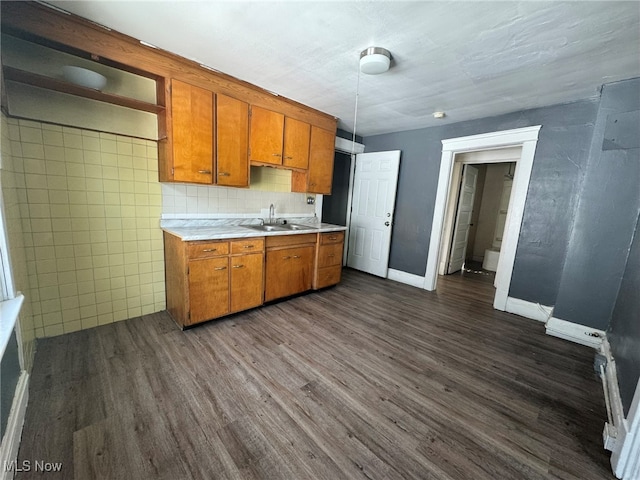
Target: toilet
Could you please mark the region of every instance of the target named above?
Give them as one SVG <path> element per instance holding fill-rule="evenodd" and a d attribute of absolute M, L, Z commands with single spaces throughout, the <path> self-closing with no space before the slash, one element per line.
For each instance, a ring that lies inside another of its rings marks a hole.
<path fill-rule="evenodd" d="M 493 247 L 485 250 L 483 262 L 482 267 L 485 270 L 496 272 L 497 270 L 498 262 L 500 253 L 500 249 Z"/>

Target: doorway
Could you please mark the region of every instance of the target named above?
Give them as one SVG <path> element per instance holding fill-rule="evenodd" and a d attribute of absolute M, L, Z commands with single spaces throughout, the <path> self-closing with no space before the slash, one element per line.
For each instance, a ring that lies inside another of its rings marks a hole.
<path fill-rule="evenodd" d="M 464 164 L 461 184 L 456 194 L 457 198 L 452 198 L 456 205 L 455 221 L 452 225 L 450 252 L 447 257 L 443 257 L 444 267 L 439 269 L 439 274 L 452 274 L 463 270 L 477 272 L 481 271 L 488 276 L 495 275 L 504 232 L 516 163 L 511 161 L 502 163 Z M 515 159 L 520 157 L 520 147 L 512 150 Z M 501 152 L 501 156 L 506 156 L 506 150 Z"/>
<path fill-rule="evenodd" d="M 435 290 L 442 257 L 442 246 L 451 242 L 443 242 L 443 235 L 448 236 L 451 230 L 450 225 L 446 226 L 447 221 L 452 222 L 449 206 L 452 193 L 452 186 L 459 183 L 464 162 L 462 155 L 471 151 L 488 157 L 474 163 L 492 163 L 492 159 L 499 150 L 504 150 L 510 147 L 520 147 L 520 157 L 516 160 L 517 166 L 513 181 L 512 193 L 510 199 L 495 281 L 496 291 L 494 299 L 494 308 L 505 311 L 506 307 L 518 240 L 533 163 L 540 125 L 536 126 L 444 140 L 438 184 L 432 222 L 432 228 L 425 274 L 424 289 Z"/>

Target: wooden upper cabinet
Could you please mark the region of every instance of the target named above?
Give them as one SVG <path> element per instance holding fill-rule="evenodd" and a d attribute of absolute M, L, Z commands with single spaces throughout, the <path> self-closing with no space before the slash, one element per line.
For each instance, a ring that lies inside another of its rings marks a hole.
<path fill-rule="evenodd" d="M 173 79 L 171 83 L 171 113 L 173 154 L 172 159 L 173 181 L 208 184 L 212 184 L 214 180 L 214 92 Z"/>
<path fill-rule="evenodd" d="M 220 94 L 216 94 L 216 101 L 217 167 L 216 184 L 223 186 L 245 187 L 249 185 L 248 129 L 249 105 L 245 102 Z"/>
<path fill-rule="evenodd" d="M 335 134 L 327 130 L 315 126 L 311 126 L 309 165 L 307 176 L 307 192 L 311 193 L 326 194 L 331 194 L 334 161 L 335 149 Z"/>
<path fill-rule="evenodd" d="M 267 164 L 282 165 L 284 121 L 284 114 L 253 106 L 251 107 L 250 130 L 250 160 L 256 162 Z"/>
<path fill-rule="evenodd" d="M 311 127 L 308 123 L 287 117 L 286 116 L 284 126 L 284 136 L 283 165 L 292 168 L 307 169 L 309 164 L 309 157 L 310 135 Z"/>

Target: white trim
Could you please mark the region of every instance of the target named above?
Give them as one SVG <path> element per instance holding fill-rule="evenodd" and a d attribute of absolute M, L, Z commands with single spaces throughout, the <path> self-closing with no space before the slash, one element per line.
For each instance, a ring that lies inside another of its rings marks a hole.
<path fill-rule="evenodd" d="M 24 369 L 18 381 L 5 433 L 0 448 L 0 480 L 8 480 L 14 478 L 15 470 L 6 470 L 5 466 L 16 460 L 19 448 L 28 400 L 28 392 L 29 376 Z"/>
<path fill-rule="evenodd" d="M 5 301 L 0 301 L 0 359 L 2 359 L 13 330 L 16 325 L 20 310 L 24 300 L 24 297 L 20 292 L 16 297 Z"/>
<path fill-rule="evenodd" d="M 444 140 L 438 184 L 434 209 L 429 249 L 426 266 L 425 280 L 423 288 L 427 290 L 435 290 L 437 282 L 439 257 L 447 202 L 449 195 L 455 155 L 459 153 L 522 145 L 521 157 L 518 161 L 513 181 L 512 195 L 509 204 L 502 245 L 496 275 L 496 295 L 494 301 L 494 308 L 505 311 L 518 241 L 539 131 L 541 125 L 529 127 Z"/>
<path fill-rule="evenodd" d="M 538 303 L 531 302 L 508 296 L 505 310 L 510 313 L 514 314 L 546 323 L 552 316 L 553 307 L 549 306 L 545 306 Z"/>
<path fill-rule="evenodd" d="M 422 288 L 424 284 L 424 277 L 417 275 L 394 269 L 389 268 L 387 272 L 387 278 L 390 280 L 395 281 L 416 287 Z"/>
<path fill-rule="evenodd" d="M 307 196 L 315 196 L 315 200 L 314 204 L 315 208 L 315 215 L 321 222 L 322 220 L 323 195 L 321 194 L 307 194 Z"/>
<path fill-rule="evenodd" d="M 550 335 L 580 344 L 598 349 L 601 345 L 606 334 L 603 330 L 600 330 L 554 317 L 552 317 L 547 321 L 546 328 L 546 333 Z"/>
<path fill-rule="evenodd" d="M 357 142 L 353 142 L 350 140 L 336 136 L 335 141 L 335 150 L 345 153 L 351 154 L 352 153 L 363 153 L 365 149 L 365 145 Z"/>
<path fill-rule="evenodd" d="M 618 478 L 626 480 L 637 480 L 640 476 L 640 381 L 638 382 L 627 417 L 624 419 L 624 411 L 620 395 L 615 360 L 612 354 L 610 344 L 605 336 L 599 351 L 605 356 L 607 363 L 605 370 L 605 383 L 607 390 L 604 394 L 609 397 L 610 413 L 614 425 L 610 426 L 607 422 L 602 433 L 606 445 L 611 442 L 610 448 L 605 447 L 612 452 L 610 460 L 613 472 Z"/>

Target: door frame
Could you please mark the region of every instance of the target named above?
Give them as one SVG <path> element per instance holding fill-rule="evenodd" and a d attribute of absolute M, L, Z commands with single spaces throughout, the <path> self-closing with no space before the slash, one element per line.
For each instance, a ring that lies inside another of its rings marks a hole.
<path fill-rule="evenodd" d="M 353 196 L 353 190 L 355 171 L 355 165 L 356 155 L 365 152 L 365 145 L 357 142 L 348 140 L 340 137 L 336 137 L 335 142 L 335 150 L 339 152 L 349 154 L 350 156 L 350 168 L 348 188 L 346 220 L 345 243 L 343 249 L 343 256 L 342 265 L 347 266 L 347 259 L 349 243 L 349 238 L 351 219 L 351 215 Z M 320 213 L 319 217 L 321 218 L 322 209 L 322 205 L 320 205 Z"/>
<path fill-rule="evenodd" d="M 443 145 L 437 191 L 433 215 L 432 227 L 423 289 L 432 291 L 436 289 L 441 246 L 443 238 L 446 209 L 453 185 L 453 177 L 456 155 L 473 151 L 497 149 L 507 147 L 522 146 L 521 155 L 517 162 L 501 251 L 495 280 L 496 292 L 494 308 L 505 311 L 517 246 L 538 138 L 541 125 L 528 127 L 442 140 Z"/>
<path fill-rule="evenodd" d="M 456 154 L 452 174 L 452 180 L 448 203 L 445 211 L 445 215 L 438 271 L 438 275 L 445 275 L 447 270 L 447 265 L 452 245 L 453 230 L 455 227 L 455 220 L 456 210 L 459 199 L 459 195 L 461 186 L 457 188 L 452 188 L 460 184 L 464 165 L 484 165 L 494 163 L 517 163 L 521 156 L 521 146 L 509 147 Z"/>

